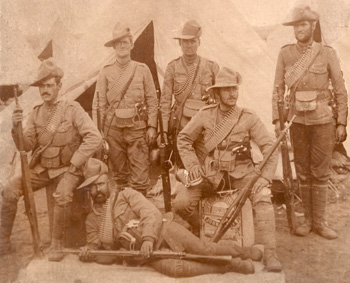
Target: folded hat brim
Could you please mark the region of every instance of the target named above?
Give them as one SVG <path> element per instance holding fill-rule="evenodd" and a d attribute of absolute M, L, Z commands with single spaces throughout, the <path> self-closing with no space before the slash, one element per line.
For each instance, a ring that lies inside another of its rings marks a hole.
<path fill-rule="evenodd" d="M 282 25 L 287 26 L 293 26 L 297 24 L 298 23 L 305 21 L 318 21 L 318 17 L 316 16 L 312 18 L 308 17 L 303 17 L 299 19 L 283 23 Z"/>
<path fill-rule="evenodd" d="M 55 76 L 51 74 L 49 75 L 47 75 L 47 76 L 36 81 L 29 86 L 33 86 L 37 87 L 41 85 L 43 81 L 44 81 L 53 77 Z"/>
<path fill-rule="evenodd" d="M 109 41 L 104 44 L 105 47 L 113 47 L 115 42 L 127 36 L 129 36 L 132 34 L 129 32 L 125 32 L 121 34 L 117 37 L 116 37 L 113 39 Z"/>
<path fill-rule="evenodd" d="M 180 35 L 176 37 L 173 37 L 173 39 L 192 39 L 197 38 L 197 36 L 191 35 Z"/>
<path fill-rule="evenodd" d="M 216 84 L 207 88 L 206 91 L 210 91 L 208 90 L 216 88 L 233 87 L 237 86 L 241 83 L 224 83 L 220 84 Z"/>
<path fill-rule="evenodd" d="M 77 189 L 80 189 L 86 187 L 98 179 L 101 175 L 100 173 L 99 175 L 93 176 L 86 179 Z"/>

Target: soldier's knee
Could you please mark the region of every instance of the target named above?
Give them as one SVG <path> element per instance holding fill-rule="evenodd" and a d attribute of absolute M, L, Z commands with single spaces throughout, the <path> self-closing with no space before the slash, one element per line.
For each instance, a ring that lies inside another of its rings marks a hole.
<path fill-rule="evenodd" d="M 3 201 L 10 202 L 17 202 L 20 197 L 22 194 L 22 192 L 21 179 L 19 179 L 15 178 L 11 179 L 1 192 L 1 194 Z"/>
<path fill-rule="evenodd" d="M 267 203 L 271 204 L 271 196 L 272 198 L 271 190 L 267 187 L 262 188 L 259 192 L 252 195 L 251 198 L 252 203 L 253 207 L 257 204 L 262 202 L 263 203 Z"/>

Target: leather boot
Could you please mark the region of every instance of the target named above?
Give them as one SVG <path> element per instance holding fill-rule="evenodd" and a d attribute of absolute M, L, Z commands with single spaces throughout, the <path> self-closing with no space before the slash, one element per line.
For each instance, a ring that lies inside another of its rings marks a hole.
<path fill-rule="evenodd" d="M 243 260 L 239 258 L 233 258 L 230 263 L 231 271 L 244 274 L 254 274 L 255 270 L 254 264 L 253 263 L 250 259 L 246 260 Z"/>
<path fill-rule="evenodd" d="M 215 247 L 215 254 L 218 255 L 226 255 L 230 254 L 233 258 L 237 258 L 238 257 L 244 260 L 249 259 L 256 261 L 261 261 L 263 254 L 261 250 L 259 248 L 255 247 L 243 247 L 229 243 L 223 242 L 218 244 Z"/>
<path fill-rule="evenodd" d="M 334 239 L 338 237 L 337 233 L 327 225 L 325 218 L 327 202 L 327 196 L 328 184 L 325 182 L 318 182 L 318 184 L 314 184 L 312 188 L 313 213 L 313 228 L 315 232 L 324 238 L 329 239 Z"/>
<path fill-rule="evenodd" d="M 265 249 L 264 254 L 264 259 L 265 269 L 270 272 L 278 272 L 282 271 L 282 265 L 276 254 L 275 249 L 271 248 L 267 248 L 269 249 Z"/>
<path fill-rule="evenodd" d="M 64 254 L 60 252 L 63 248 L 63 244 L 65 232 L 71 217 L 71 204 L 68 204 L 64 206 L 56 204 L 54 210 L 54 217 L 52 237 L 50 251 L 48 259 L 50 261 L 60 261 L 64 258 Z"/>
<path fill-rule="evenodd" d="M 308 181 L 300 181 L 299 184 L 300 195 L 303 203 L 305 220 L 303 224 L 296 228 L 295 233 L 298 236 L 306 236 L 311 232 L 312 228 L 313 217 L 312 214 L 312 190 L 311 183 Z"/>
<path fill-rule="evenodd" d="M 10 253 L 13 250 L 11 246 L 10 236 L 11 236 L 13 226 L 17 210 L 17 201 L 9 202 L 4 199 L 3 200 L 3 201 L 1 209 L 1 216 L 0 237 L 0 256 Z"/>

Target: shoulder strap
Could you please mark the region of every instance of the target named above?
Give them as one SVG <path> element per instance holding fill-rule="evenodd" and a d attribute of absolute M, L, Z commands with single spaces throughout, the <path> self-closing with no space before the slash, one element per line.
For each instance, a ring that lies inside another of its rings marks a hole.
<path fill-rule="evenodd" d="M 312 46 L 306 50 L 306 51 L 298 61 L 286 72 L 285 77 L 285 81 L 286 85 L 290 88 L 297 82 L 301 79 L 302 76 L 305 72 L 313 63 L 315 59 L 319 53 L 322 47 L 321 44 L 317 44 L 313 46 Z"/>
<path fill-rule="evenodd" d="M 204 142 L 205 148 L 206 148 L 208 153 L 212 151 L 219 144 L 226 138 L 233 129 L 239 120 L 242 113 L 242 109 L 236 106 L 229 111 L 221 122 L 215 126 L 213 130 L 206 134 L 204 138 Z"/>

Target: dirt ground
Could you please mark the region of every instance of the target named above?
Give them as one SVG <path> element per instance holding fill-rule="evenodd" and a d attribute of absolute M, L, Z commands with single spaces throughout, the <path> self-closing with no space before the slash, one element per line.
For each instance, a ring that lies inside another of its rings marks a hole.
<path fill-rule="evenodd" d="M 290 234 L 286 217 L 285 210 L 279 201 L 278 194 L 275 194 L 275 199 L 274 204 L 276 216 L 277 244 L 277 252 L 279 257 L 283 264 L 287 283 L 308 282 L 350 282 L 350 189 L 343 191 L 341 195 L 337 198 L 331 193 L 328 208 L 328 224 L 339 232 L 339 238 L 331 241 L 324 239 L 313 233 L 304 238 L 297 237 Z M 13 231 L 12 241 L 15 251 L 11 254 L 0 258 L 0 282 L 14 282 L 19 270 L 26 267 L 33 257 L 32 241 L 28 221 L 24 211 L 23 201 L 20 201 L 17 215 Z M 35 195 L 37 207 L 40 231 L 42 241 L 47 248 L 49 244 L 49 229 L 45 190 L 39 190 Z M 303 217 L 301 215 L 297 220 L 301 222 Z"/>

